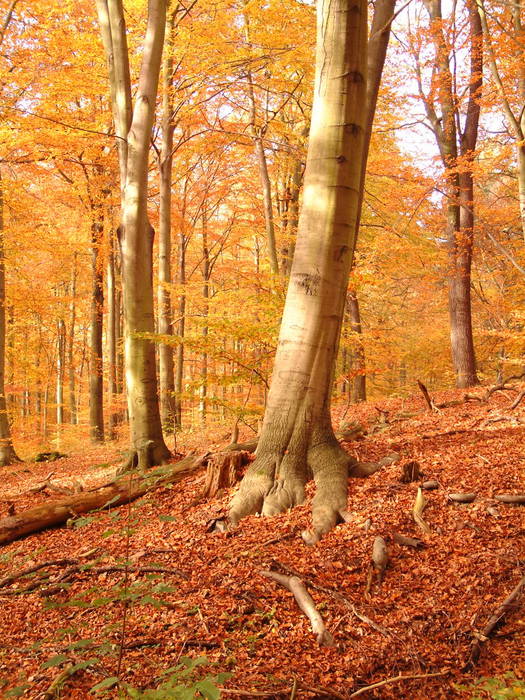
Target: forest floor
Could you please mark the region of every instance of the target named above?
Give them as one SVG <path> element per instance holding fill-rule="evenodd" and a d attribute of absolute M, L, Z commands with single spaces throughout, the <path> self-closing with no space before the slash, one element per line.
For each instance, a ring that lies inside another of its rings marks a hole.
<path fill-rule="evenodd" d="M 376 429 L 361 440 L 344 443 L 349 452 L 362 461 L 373 461 L 396 450 L 402 458 L 366 480 L 350 480 L 348 508 L 352 520 L 337 527 L 314 547 L 305 547 L 298 533 L 308 525 L 312 490 L 305 505 L 273 518 L 248 517 L 231 533 L 208 533 L 207 523 L 225 513 L 232 491 L 210 500 L 201 499 L 205 470 L 196 471 L 179 484 L 157 489 L 133 504 L 79 518 L 70 526 L 45 531 L 7 545 L 0 550 L 0 697 L 87 699 L 91 687 L 114 676 L 136 688 L 155 688 L 161 683 L 163 671 L 177 666 L 184 657 L 208 657 L 209 665 L 195 668 L 205 676 L 228 671 L 232 676 L 223 683 L 223 698 L 351 698 L 366 685 L 389 681 L 359 695 L 364 698 L 471 698 L 474 679 L 513 672 L 519 680 L 525 678 L 525 617 L 523 606 L 513 605 L 490 638 L 482 639 L 480 659 L 472 670 L 463 671 L 472 647 L 488 620 L 525 574 L 525 506 L 495 504 L 494 495 L 525 491 L 525 402 L 511 412 L 508 392 L 492 394 L 488 402 L 468 402 L 431 413 L 420 396 L 352 406 L 346 418 Z M 53 472 L 52 484 L 103 483 L 120 457 L 114 448 L 91 448 L 50 464 L 22 463 L 4 469 L 0 516 L 6 515 L 8 500 L 18 511 L 57 495 L 27 492 Z M 321 648 L 290 592 L 258 573 L 268 569 L 301 575 L 337 644 Z M 400 483 L 402 465 L 413 459 L 421 465 L 425 480 L 438 480 L 439 489 L 424 492 L 428 503 L 423 515 L 432 532 L 424 534 L 411 515 L 419 483 Z M 365 591 L 373 543 L 378 534 L 386 540 L 391 559 L 382 584 Z M 423 539 L 425 546 L 418 550 L 397 545 L 392 538 L 395 533 Z M 447 498 L 450 492 L 476 492 L 474 503 L 457 505 Z M 31 575 L 6 582 L 6 577 L 45 562 L 51 562 Z M 102 697 L 136 697 L 122 687 L 100 692 Z M 462 397 L 461 392 L 442 392 L 433 397 L 440 402 Z M 388 412 L 386 424 L 377 424 L 377 407 Z M 334 422 L 340 424 L 344 407 L 335 407 Z M 158 693 L 143 697 L 185 697 Z"/>

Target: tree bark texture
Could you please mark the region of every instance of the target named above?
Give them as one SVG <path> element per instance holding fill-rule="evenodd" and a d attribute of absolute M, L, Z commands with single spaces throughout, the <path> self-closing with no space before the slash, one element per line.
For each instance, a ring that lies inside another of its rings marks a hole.
<path fill-rule="evenodd" d="M 367 4 L 362 0 L 318 0 L 316 71 L 311 129 L 304 183 L 303 205 L 299 221 L 296 249 L 292 266 L 269 396 L 255 462 L 250 467 L 231 506 L 230 518 L 232 525 L 248 514 L 260 511 L 267 515 L 281 512 L 304 500 L 304 484 L 312 474 L 317 485 L 313 506 L 313 532 L 304 533 L 305 540 L 311 544 L 335 525 L 346 507 L 349 466 L 354 463 L 338 444 L 331 425 L 330 396 L 355 239 L 366 117 Z"/>
<path fill-rule="evenodd" d="M 154 331 L 152 256 L 154 233 L 148 218 L 147 207 L 148 163 L 149 146 L 154 117 L 165 29 L 167 0 L 148 0 L 148 20 L 134 108 L 131 115 L 131 87 L 122 0 L 97 0 L 102 36 L 108 61 L 115 127 L 120 146 L 119 152 L 121 175 L 124 179 L 119 237 L 122 265 L 126 381 L 132 445 L 140 464 L 146 466 L 150 463 L 159 464 L 170 455 L 163 439 L 157 392 L 155 349 L 151 337 Z"/>
<path fill-rule="evenodd" d="M 171 263 L 171 188 L 173 153 L 173 140 L 174 126 L 172 122 L 172 112 L 173 108 L 171 95 L 173 72 L 173 59 L 171 53 L 171 37 L 173 30 L 173 13 L 169 12 L 167 22 L 166 32 L 168 39 L 166 46 L 162 69 L 162 141 L 159 161 L 160 179 L 159 243 L 158 282 L 158 331 L 163 337 L 173 333 L 172 322 L 171 292 L 169 286 L 172 282 Z M 161 341 L 159 345 L 159 377 L 161 422 L 165 433 L 172 434 L 174 427 L 174 373 L 173 350 L 171 345 Z"/>
<path fill-rule="evenodd" d="M 347 301 L 348 313 L 351 329 L 357 338 L 351 352 L 351 366 L 350 401 L 354 403 L 366 401 L 366 378 L 365 371 L 366 367 L 365 352 L 362 340 L 362 329 L 360 311 L 357 295 L 353 290 L 348 291 Z"/>
<path fill-rule="evenodd" d="M 469 51 L 470 55 L 469 96 L 463 132 L 460 129 L 460 116 L 456 98 L 453 92 L 454 80 L 451 73 L 448 40 L 444 33 L 441 0 L 424 0 L 431 22 L 431 28 L 436 58 L 436 74 L 439 85 L 437 92 L 441 118 L 437 113 L 432 100 L 428 97 L 424 97 L 427 116 L 432 126 L 443 164 L 447 181 L 447 203 L 449 270 L 449 316 L 452 359 L 458 388 L 464 388 L 478 384 L 472 326 L 470 286 L 474 230 L 473 162 L 475 154 L 479 121 L 483 63 L 482 25 L 478 8 L 474 0 L 468 1 L 470 42 Z"/>
<path fill-rule="evenodd" d="M 6 342 L 6 295 L 5 272 L 4 226 L 4 204 L 3 185 L 0 172 L 0 466 L 5 466 L 13 463 L 19 461 L 13 446 L 9 421 L 5 391 L 5 364 Z"/>

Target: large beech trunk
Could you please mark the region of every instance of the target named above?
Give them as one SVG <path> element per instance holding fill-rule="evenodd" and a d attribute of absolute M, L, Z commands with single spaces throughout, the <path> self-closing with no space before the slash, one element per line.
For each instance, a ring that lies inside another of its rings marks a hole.
<path fill-rule="evenodd" d="M 131 108 L 131 85 L 125 23 L 122 0 L 97 0 L 101 32 L 108 63 L 115 130 L 118 138 L 121 181 L 121 224 L 119 228 L 119 239 L 122 263 L 126 379 L 132 446 L 139 466 L 162 463 L 170 454 L 163 440 L 157 392 L 155 349 L 151 337 L 154 333 L 153 283 L 152 266 L 153 232 L 147 212 L 148 166 L 149 147 L 154 117 L 166 20 L 166 0 L 148 0 L 148 22 L 133 114 Z"/>
<path fill-rule="evenodd" d="M 316 74 L 311 128 L 304 184 L 304 198 L 271 386 L 255 462 L 250 467 L 231 506 L 230 521 L 235 525 L 243 516 L 260 511 L 268 515 L 280 512 L 303 501 L 306 481 L 312 474 L 317 485 L 313 506 L 313 531 L 302 534 L 306 541 L 312 543 L 334 526 L 346 508 L 348 469 L 356 464 L 341 448 L 334 435 L 330 417 L 330 396 L 355 239 L 366 117 L 367 3 L 363 0 L 332 0 L 332 3 L 318 2 Z"/>

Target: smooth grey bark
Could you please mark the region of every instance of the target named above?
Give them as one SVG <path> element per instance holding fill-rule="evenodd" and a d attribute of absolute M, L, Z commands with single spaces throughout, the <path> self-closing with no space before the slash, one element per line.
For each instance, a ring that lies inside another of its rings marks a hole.
<path fill-rule="evenodd" d="M 468 0 L 467 7 L 469 18 L 469 96 L 464 128 L 460 131 L 460 115 L 456 97 L 453 93 L 454 80 L 450 69 L 449 42 L 444 33 L 441 0 L 423 0 L 430 17 L 435 54 L 436 79 L 441 82 L 437 95 L 440 111 L 439 117 L 431 97 L 423 95 L 422 80 L 418 67 L 419 91 L 425 105 L 427 116 L 435 135 L 447 180 L 447 227 L 449 266 L 449 316 L 452 359 L 458 388 L 465 388 L 478 383 L 472 325 L 470 284 L 474 233 L 474 197 L 472 164 L 474 160 L 479 121 L 483 63 L 483 36 L 481 18 L 475 0 Z M 458 155 L 461 161 L 461 168 L 458 168 Z"/>
<path fill-rule="evenodd" d="M 15 462 L 20 461 L 13 446 L 5 392 L 5 368 L 6 346 L 6 292 L 5 269 L 4 223 L 4 199 L 3 184 L 0 171 L 0 466 L 6 466 Z"/>
<path fill-rule="evenodd" d="M 108 62 L 115 129 L 119 147 L 122 201 L 119 237 L 122 265 L 125 364 L 128 406 L 133 456 L 131 462 L 137 461 L 140 467 L 161 463 L 170 456 L 163 438 L 157 391 L 155 348 L 151 337 L 154 333 L 153 284 L 153 230 L 148 218 L 147 203 L 149 146 L 154 118 L 166 21 L 167 0 L 148 0 L 148 18 L 140 72 L 133 111 L 132 107 L 128 52 L 122 0 L 96 0 L 103 42 Z"/>
<path fill-rule="evenodd" d="M 377 0 L 374 5 L 374 11 L 370 31 L 367 53 L 367 59 L 368 77 L 366 99 L 367 116 L 364 143 L 364 156 L 362 162 L 358 216 L 356 226 L 356 246 L 359 233 L 363 205 L 367 163 L 377 102 L 390 36 L 396 0 Z M 355 333 L 358 339 L 351 353 L 352 369 L 358 371 L 351 377 L 349 399 L 353 402 L 366 401 L 366 361 L 364 344 L 362 338 L 362 330 L 361 317 L 358 298 L 354 289 L 348 292 L 348 310 L 351 330 Z"/>
<path fill-rule="evenodd" d="M 166 27 L 167 40 L 163 59 L 162 74 L 162 140 L 159 158 L 160 190 L 158 271 L 158 331 L 161 336 L 171 335 L 173 331 L 171 293 L 169 286 L 172 282 L 171 263 L 171 223 L 173 144 L 174 125 L 172 120 L 173 102 L 171 94 L 173 79 L 172 34 L 174 26 L 173 12 L 169 12 Z M 158 348 L 159 359 L 160 412 L 163 429 L 166 434 L 173 434 L 175 419 L 173 346 L 161 340 Z"/>
<path fill-rule="evenodd" d="M 331 425 L 330 410 L 331 389 L 355 240 L 366 118 L 366 87 L 367 5 L 365 0 L 319 0 L 317 7 L 317 40 L 314 100 L 304 184 L 303 204 L 268 401 L 255 461 L 248 470 L 232 503 L 229 520 L 233 526 L 244 516 L 259 511 L 267 515 L 280 512 L 304 500 L 304 486 L 310 475 L 314 476 L 316 491 L 312 510 L 313 530 L 302 533 L 306 542 L 313 543 L 334 526 L 346 509 L 348 474 L 359 472 L 354 460 L 340 448 Z"/>

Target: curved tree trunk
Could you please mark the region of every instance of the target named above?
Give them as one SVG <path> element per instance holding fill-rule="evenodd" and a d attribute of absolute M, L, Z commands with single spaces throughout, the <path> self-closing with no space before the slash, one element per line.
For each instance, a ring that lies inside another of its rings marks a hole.
<path fill-rule="evenodd" d="M 20 461 L 15 452 L 12 442 L 5 392 L 5 366 L 6 332 L 5 262 L 4 242 L 3 191 L 3 187 L 0 174 L 0 466 L 5 466 Z"/>
<path fill-rule="evenodd" d="M 304 199 L 270 391 L 255 462 L 250 467 L 232 504 L 229 520 L 235 525 L 243 516 L 262 510 L 267 515 L 280 512 L 304 500 L 304 485 L 311 474 L 315 478 L 316 490 L 313 506 L 313 531 L 302 534 L 306 541 L 312 543 L 334 526 L 346 507 L 348 473 L 353 461 L 340 447 L 332 429 L 330 415 L 330 396 L 355 239 L 366 114 L 367 3 L 363 0 L 333 0 L 318 3 L 316 74 L 312 119 L 304 186 Z"/>

